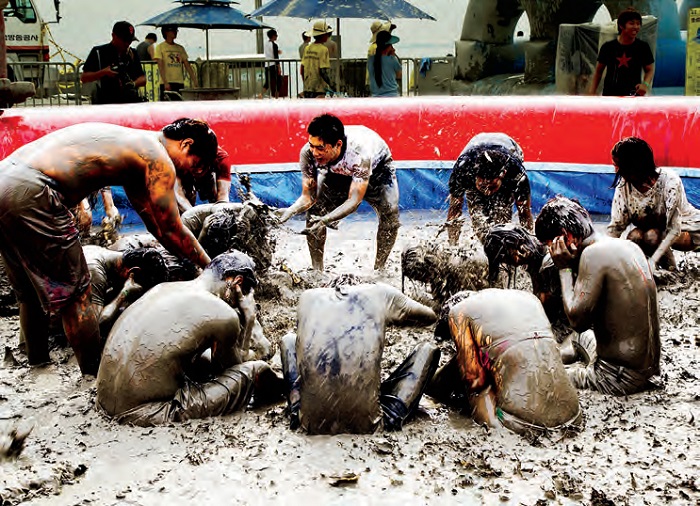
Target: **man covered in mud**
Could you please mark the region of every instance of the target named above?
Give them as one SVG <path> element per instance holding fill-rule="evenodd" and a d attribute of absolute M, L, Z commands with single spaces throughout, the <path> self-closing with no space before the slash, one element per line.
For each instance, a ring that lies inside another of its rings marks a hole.
<path fill-rule="evenodd" d="M 348 286 L 341 281 L 328 287 L 308 290 L 301 295 L 297 311 L 297 335 L 291 333 L 283 337 L 281 344 L 282 365 L 287 386 L 292 429 L 300 426 L 310 434 L 371 433 L 383 426 L 389 430 L 398 430 L 415 411 L 426 386 L 438 366 L 440 355 L 439 348 L 429 343 L 419 344 L 400 366 L 385 381 L 381 383 L 381 365 L 386 324 L 405 324 L 428 325 L 436 321 L 436 315 L 431 309 L 412 300 L 393 287 L 379 283 Z"/>
<path fill-rule="evenodd" d="M 168 273 L 165 261 L 160 250 L 153 248 L 145 248 L 131 249 L 124 252 L 115 251 L 97 246 L 84 246 L 83 251 L 90 274 L 91 282 L 91 301 L 99 321 L 101 335 L 106 336 L 117 317 L 131 304 L 152 287 L 168 280 Z"/>
<path fill-rule="evenodd" d="M 573 328 L 581 333 L 574 342 L 588 366 L 569 369 L 569 376 L 576 387 L 595 390 L 614 395 L 626 395 L 649 389 L 649 378 L 659 373 L 660 351 L 659 323 L 656 287 L 650 266 L 642 250 L 631 241 L 602 237 L 595 233 L 588 212 L 578 203 L 562 197 L 557 197 L 546 203 L 537 219 L 535 228 L 538 239 L 548 245 L 553 260 L 559 271 L 564 309 Z"/>
<path fill-rule="evenodd" d="M 523 154 L 519 145 L 510 137 L 503 133 L 480 133 L 471 139 L 460 155 L 453 168 L 449 181 L 450 200 L 446 224 L 450 244 L 454 245 L 458 244 L 462 226 L 462 213 L 465 195 L 473 229 L 478 239 L 483 242 L 485 236 L 491 226 L 511 222 L 514 203 L 517 208 L 520 224 L 530 231 L 533 227 L 529 178 L 523 164 Z"/>
<path fill-rule="evenodd" d="M 20 307 L 20 325 L 30 365 L 48 362 L 48 312 L 60 313 L 65 333 L 84 374 L 97 373 L 102 345 L 99 333 L 98 320 L 91 303 L 90 277 L 70 209 L 92 192 L 110 185 L 122 185 L 134 209 L 139 213 L 147 228 L 169 251 L 204 268 L 211 259 L 180 220 L 173 189 L 177 174 L 202 173 L 210 166 L 218 148 L 216 136 L 205 121 L 182 118 L 155 133 L 108 124 L 94 123 L 74 125 L 51 133 L 18 149 L 0 163 L 0 249 Z"/>
<path fill-rule="evenodd" d="M 323 259 L 326 236 L 326 227 L 335 223 L 356 211 L 363 200 L 370 204 L 378 215 L 377 248 L 374 269 L 383 269 L 396 239 L 399 227 L 399 190 L 392 155 L 385 141 L 375 132 L 364 126 L 357 125 L 345 127 L 338 118 L 330 114 L 322 114 L 311 121 L 308 127 L 308 144 L 301 149 L 300 166 L 302 174 L 302 194 L 289 208 L 281 210 L 280 221 L 284 223 L 296 214 L 307 211 L 307 240 L 314 269 L 323 270 Z"/>
<path fill-rule="evenodd" d="M 448 403 L 455 396 L 466 395 L 473 417 L 477 422 L 493 427 L 503 426 L 518 433 L 537 432 L 565 427 L 582 422 L 577 392 L 568 379 L 550 326 L 541 304 L 533 294 L 518 290 L 487 289 L 477 292 L 460 292 L 446 303 L 435 331 L 436 339 L 453 339 L 457 350 L 455 356 L 436 373 L 427 391 L 428 395 Z"/>
<path fill-rule="evenodd" d="M 248 361 L 255 311 L 254 288 L 257 283 L 252 259 L 243 253 L 235 251 L 216 257 L 196 280 L 162 284 L 152 289 L 126 310 L 114 325 L 105 345 L 102 361 L 97 378 L 97 405 L 120 423 L 148 426 L 227 414 L 246 407 L 254 393 L 257 403 L 282 398 L 282 382 L 264 361 Z"/>
<path fill-rule="evenodd" d="M 179 210 L 182 214 L 196 205 L 197 196 L 203 201 L 211 203 L 226 203 L 230 201 L 231 178 L 231 170 L 228 153 L 223 148 L 219 146 L 210 170 L 201 175 L 183 174 L 176 179 L 175 190 Z"/>

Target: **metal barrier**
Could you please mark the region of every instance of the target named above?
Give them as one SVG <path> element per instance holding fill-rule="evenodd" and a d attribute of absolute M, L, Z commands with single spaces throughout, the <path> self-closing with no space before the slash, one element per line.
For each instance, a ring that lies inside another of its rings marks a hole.
<path fill-rule="evenodd" d="M 32 80 L 37 88 L 38 95 L 15 107 L 56 106 L 90 104 L 94 83 L 81 84 L 80 79 L 83 63 L 76 65 L 63 62 L 8 62 L 18 80 Z M 265 60 L 261 58 L 249 59 L 211 60 L 190 62 L 202 88 L 237 90 L 238 98 L 250 99 L 268 96 L 269 90 L 264 90 L 265 76 Z M 402 58 L 401 96 L 411 96 L 425 94 L 449 94 L 449 85 L 444 84 L 451 78 L 452 57 L 429 58 L 432 63 L 432 70 L 420 74 L 422 59 Z M 338 94 L 350 97 L 370 97 L 367 79 L 367 60 L 363 58 L 331 60 L 331 77 L 335 80 Z M 283 59 L 279 61 L 281 71 L 281 81 L 280 98 L 297 98 L 303 96 L 303 81 L 300 74 L 301 60 Z M 146 87 L 139 89 L 149 102 L 160 100 L 158 64 L 154 61 L 143 61 L 142 65 L 146 75 Z M 191 87 L 189 76 L 185 75 L 185 87 Z"/>

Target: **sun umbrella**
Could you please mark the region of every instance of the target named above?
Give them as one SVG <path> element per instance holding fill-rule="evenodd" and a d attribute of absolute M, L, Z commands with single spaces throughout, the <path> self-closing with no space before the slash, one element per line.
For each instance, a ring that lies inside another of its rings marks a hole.
<path fill-rule="evenodd" d="M 251 30 L 261 29 L 270 27 L 248 17 L 240 11 L 234 8 L 229 4 L 238 3 L 228 0 L 176 0 L 184 4 L 147 20 L 139 24 L 154 26 L 174 25 L 179 27 L 203 29 L 206 33 L 206 58 L 209 59 L 209 29 L 228 29 Z"/>
<path fill-rule="evenodd" d="M 404 0 L 274 0 L 250 13 L 250 17 L 265 16 L 297 17 L 310 19 L 318 18 L 386 19 L 403 18 L 424 19 L 435 20 L 433 17 Z"/>

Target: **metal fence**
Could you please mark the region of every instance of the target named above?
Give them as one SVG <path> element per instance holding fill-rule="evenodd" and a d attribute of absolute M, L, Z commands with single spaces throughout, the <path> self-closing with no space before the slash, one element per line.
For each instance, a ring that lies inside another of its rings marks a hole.
<path fill-rule="evenodd" d="M 94 83 L 82 84 L 80 80 L 83 64 L 74 64 L 62 62 L 8 62 L 17 80 L 29 80 L 35 83 L 38 95 L 15 107 L 56 106 L 90 104 Z M 218 90 L 223 96 L 245 99 L 269 97 L 269 89 L 265 91 L 265 59 L 229 59 L 191 62 L 199 83 L 201 97 L 208 90 L 207 99 L 215 97 Z M 401 96 L 433 94 L 449 94 L 449 83 L 452 77 L 453 58 L 443 57 L 426 59 L 402 59 Z M 352 97 L 369 97 L 369 87 L 367 79 L 367 59 L 357 59 L 331 60 L 331 76 L 336 84 L 337 95 Z M 302 96 L 303 82 L 300 73 L 301 61 L 291 60 L 280 60 L 281 78 L 280 98 L 296 98 Z M 158 67 L 156 62 L 147 61 L 142 63 L 146 76 L 146 86 L 139 90 L 148 101 L 160 100 Z M 188 76 L 186 76 L 185 87 L 192 87 Z M 439 66 L 440 72 L 434 72 Z"/>

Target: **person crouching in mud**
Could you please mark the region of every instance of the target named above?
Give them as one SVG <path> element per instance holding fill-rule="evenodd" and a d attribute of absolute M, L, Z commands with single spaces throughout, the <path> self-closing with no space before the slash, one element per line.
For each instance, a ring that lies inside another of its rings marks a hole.
<path fill-rule="evenodd" d="M 399 430 L 406 419 L 415 412 L 424 389 L 438 366 L 441 351 L 431 343 L 420 343 L 400 366 L 384 382 L 380 381 L 386 324 L 410 324 L 427 325 L 436 321 L 436 315 L 431 309 L 412 300 L 391 286 L 378 283 L 312 289 L 304 292 L 300 298 L 297 311 L 297 335 L 290 333 L 283 337 L 281 344 L 282 365 L 287 386 L 292 429 L 300 426 L 310 434 L 371 433 L 383 426 L 389 430 Z"/>
<path fill-rule="evenodd" d="M 562 197 L 557 197 L 547 202 L 538 216 L 535 227 L 537 238 L 548 246 L 555 265 L 559 270 L 564 309 L 573 328 L 581 333 L 573 342 L 587 364 L 585 368 L 577 366 L 569 369 L 569 376 L 575 386 L 614 395 L 627 395 L 651 388 L 649 378 L 659 373 L 660 346 L 657 292 L 650 265 L 641 249 L 633 242 L 615 238 L 601 237 L 595 233 L 588 212 L 578 203 Z"/>
<path fill-rule="evenodd" d="M 124 312 L 115 324 L 107 339 L 97 379 L 97 406 L 120 423 L 147 426 L 227 414 L 245 407 L 254 394 L 257 403 L 281 398 L 283 390 L 281 381 L 264 361 L 247 361 L 255 313 L 254 287 L 257 283 L 252 259 L 240 251 L 217 256 L 196 280 L 162 284 L 152 289 Z M 202 356 L 208 349 L 211 353 L 210 362 Z"/>
<path fill-rule="evenodd" d="M 580 424 L 581 416 L 577 392 L 568 379 L 550 326 L 541 304 L 533 294 L 518 290 L 487 289 L 477 292 L 461 292 L 452 297 L 445 305 L 435 331 L 436 339 L 453 339 L 458 353 L 437 371 L 425 394 L 445 402 L 451 402 L 454 395 L 466 394 L 475 421 L 493 427 L 503 426 L 518 433 L 545 431 Z"/>
<path fill-rule="evenodd" d="M 375 269 L 383 268 L 394 245 L 399 227 L 399 190 L 392 155 L 385 141 L 375 132 L 364 126 L 357 125 L 345 127 L 338 118 L 330 114 L 324 114 L 314 118 L 308 126 L 309 142 L 301 149 L 300 164 L 302 175 L 302 194 L 289 208 L 280 210 L 280 222 L 284 223 L 296 214 L 307 211 L 307 240 L 314 270 L 323 270 L 323 260 L 326 237 L 326 227 L 355 212 L 363 200 L 370 204 L 377 214 L 379 223 L 377 231 Z"/>
<path fill-rule="evenodd" d="M 97 246 L 83 246 L 83 251 L 91 277 L 91 302 L 99 320 L 101 335 L 106 336 L 114 322 L 122 312 L 148 290 L 158 284 L 168 281 L 168 270 L 161 250 L 153 248 L 145 248 L 131 249 L 124 252 L 114 251 Z"/>
<path fill-rule="evenodd" d="M 612 185 L 615 189 L 611 212 L 611 220 L 607 229 L 610 236 L 619 238 L 631 223 L 634 227 L 627 235 L 627 239 L 637 243 L 649 258 L 653 272 L 658 266 L 674 270 L 675 264 L 672 249 L 683 251 L 696 251 L 700 249 L 700 211 L 689 203 L 681 178 L 672 170 L 664 168 L 657 168 L 651 146 L 643 140 L 635 137 L 628 137 L 618 142 L 612 149 L 612 157 L 616 172 L 615 180 Z"/>
<path fill-rule="evenodd" d="M 533 227 L 530 187 L 529 180 L 523 164 L 523 153 L 519 145 L 510 137 L 503 133 L 480 133 L 471 139 L 462 152 L 454 165 L 449 181 L 449 206 L 446 224 L 450 244 L 454 245 L 458 244 L 462 226 L 462 214 L 465 194 L 473 230 L 479 241 L 483 242 L 485 236 L 491 226 L 511 222 L 514 203 L 517 208 L 520 224 L 529 230 Z"/>

